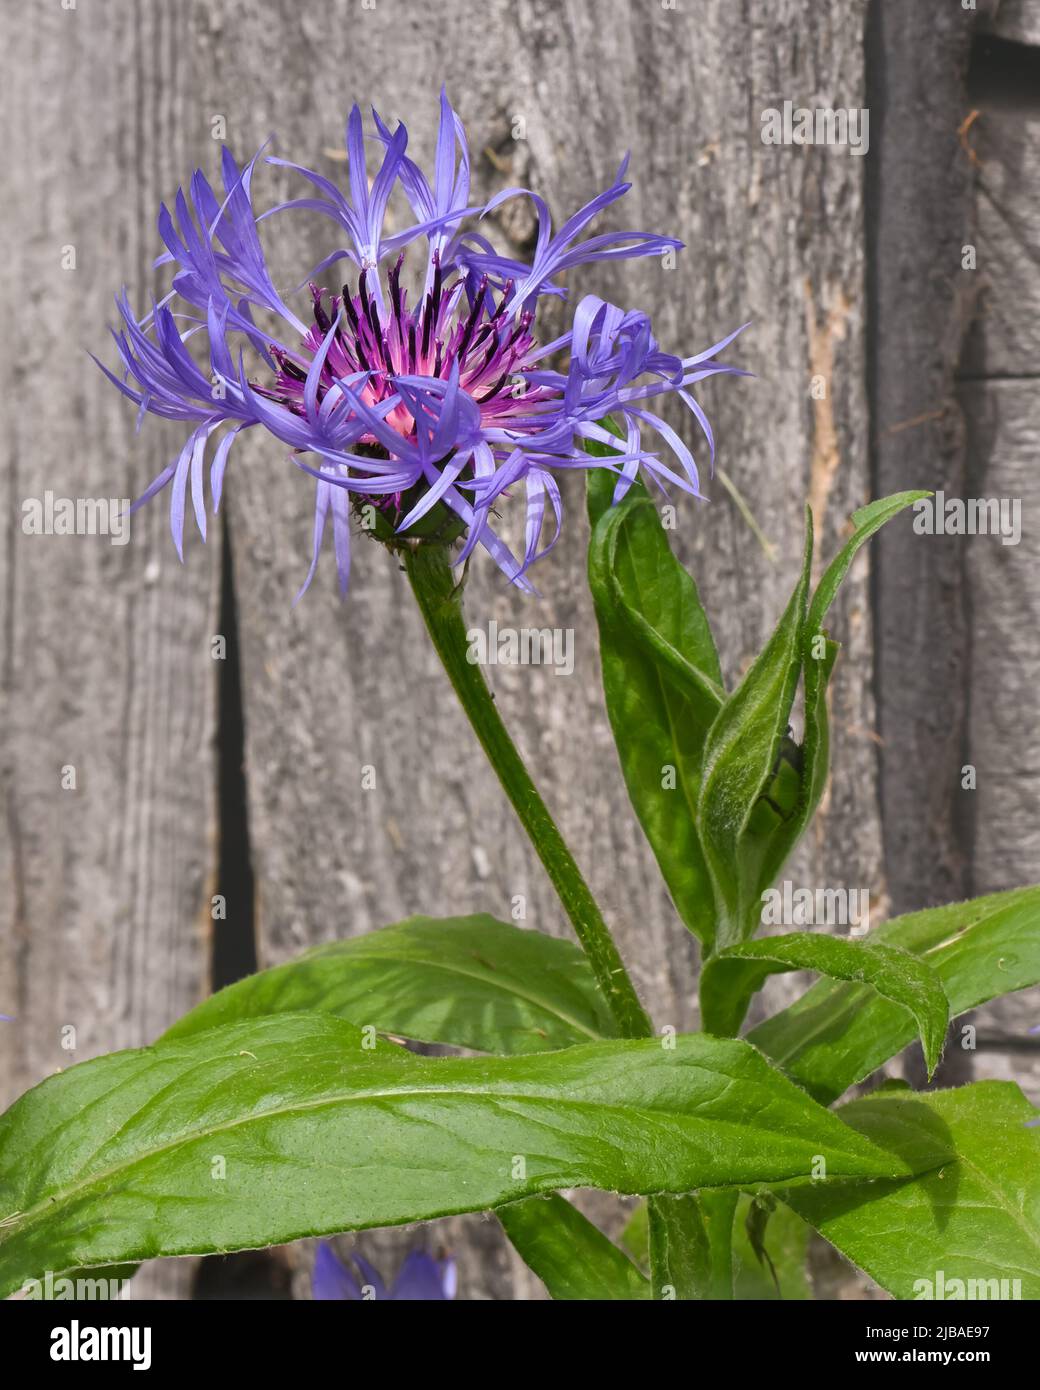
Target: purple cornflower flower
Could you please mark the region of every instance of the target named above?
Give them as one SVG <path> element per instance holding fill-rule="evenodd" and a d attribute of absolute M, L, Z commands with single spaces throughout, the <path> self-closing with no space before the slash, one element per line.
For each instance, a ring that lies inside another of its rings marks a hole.
<path fill-rule="evenodd" d="M 380 1276 L 361 1256 L 353 1251 L 351 1258 L 361 1276 L 360 1283 L 327 1242 L 321 1241 L 318 1246 L 312 1277 L 312 1296 L 315 1300 L 362 1301 L 365 1289 L 371 1289 L 374 1300 L 419 1301 L 444 1301 L 456 1297 L 457 1273 L 455 1260 L 451 1258 L 436 1259 L 423 1251 L 413 1250 L 407 1256 L 389 1291 Z"/>
<path fill-rule="evenodd" d="M 408 133 L 402 124 L 393 132 L 373 113 L 381 163 L 369 181 L 361 112 L 354 106 L 346 130 L 349 196 L 318 172 L 269 156 L 266 162 L 294 170 L 311 186 L 303 195 L 256 214 L 251 190 L 259 153 L 241 170 L 227 148 L 222 153 L 223 197 L 199 170 L 157 221 L 166 250 L 156 263 L 174 266 L 171 291 L 138 320 L 124 290 L 116 300 L 123 326 L 114 333 L 123 373 L 101 370 L 140 409 L 190 426 L 183 449 L 138 498 L 132 511 L 169 485 L 171 529 L 181 559 L 187 497 L 203 539 L 206 534 L 205 466 L 208 447 L 211 502 L 217 512 L 230 450 L 241 431 L 260 425 L 289 448 L 291 461 L 316 480 L 313 558 L 301 595 L 313 577 L 330 515 L 341 592 L 350 576 L 350 507 L 370 528 L 379 521 L 388 540 L 466 535 L 457 563 L 483 545 L 512 582 L 530 591 L 526 570 L 555 544 L 563 521 L 558 475 L 563 469 L 606 468 L 618 476 L 613 500 L 620 500 L 641 467 L 659 487 L 669 482 L 699 497 L 697 464 L 681 437 L 646 405 L 664 393 L 677 393 L 703 429 L 713 458 L 711 426 L 687 387 L 715 373 L 746 374 L 715 359 L 736 333 L 691 357 L 670 356 L 657 346 L 647 316 L 587 295 L 576 305 L 568 332 L 546 344 L 535 337 L 538 302 L 544 296 L 566 296 L 554 277 L 582 263 L 662 254 L 682 243 L 646 232 L 616 231 L 580 238 L 595 217 L 627 192 L 625 159 L 614 182 L 554 232 L 547 204 L 529 190 L 507 189 L 482 207 L 469 207 L 469 158 L 463 126 L 443 93 L 433 184 L 406 154 Z M 346 233 L 346 243 L 321 260 L 312 277 L 343 260 L 353 267 L 338 296 L 311 284 L 309 318 L 299 318 L 272 282 L 258 232 L 258 222 L 291 209 L 319 212 Z M 500 256 L 473 223 L 510 197 L 530 197 L 538 216 L 537 244 L 530 264 Z M 524 553 L 515 557 L 490 525 L 496 502 L 522 487 L 527 501 Z M 412 304 L 402 281 L 407 246 L 425 241 L 422 290 Z M 416 220 L 394 235 L 384 235 L 385 214 L 395 189 L 402 191 Z M 645 428 L 668 446 L 671 465 L 644 445 Z M 615 451 L 605 458 L 591 458 L 582 445 L 593 439 Z M 543 364 L 552 356 L 566 359 L 558 369 Z M 551 539 L 541 544 L 549 510 Z M 621 437 L 603 427 L 609 416 Z"/>

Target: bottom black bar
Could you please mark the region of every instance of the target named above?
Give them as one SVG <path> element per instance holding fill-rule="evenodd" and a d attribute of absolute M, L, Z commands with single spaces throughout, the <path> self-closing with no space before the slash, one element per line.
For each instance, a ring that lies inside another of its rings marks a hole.
<path fill-rule="evenodd" d="M 312 1373 L 324 1364 L 346 1366 L 360 1347 L 355 1338 L 407 1328 L 410 1337 L 380 1344 L 398 1373 L 411 1352 L 445 1369 L 449 1348 L 474 1350 L 471 1344 L 446 1341 L 446 1334 L 501 1329 L 491 1305 L 461 1303 L 385 1311 L 371 1308 L 347 1309 L 329 1303 L 251 1302 L 78 1302 L 10 1300 L 0 1305 L 0 1337 L 5 1365 L 17 1364 L 21 1383 L 35 1368 L 75 1377 L 89 1372 L 256 1371 L 268 1379 L 282 1369 Z M 734 1368 L 775 1372 L 812 1365 L 814 1372 L 860 1367 L 882 1371 L 892 1365 L 980 1366 L 1012 1370 L 1036 1347 L 1035 1305 L 1029 1302 L 878 1302 L 787 1303 L 631 1304 L 626 1314 L 615 1304 L 568 1304 L 569 1312 L 542 1302 L 505 1314 L 514 1333 L 550 1326 L 559 1333 L 557 1318 L 568 1318 L 568 1343 L 582 1362 L 599 1348 L 650 1336 L 656 1354 L 673 1334 L 692 1373 L 696 1356 L 718 1353 Z M 518 1342 L 510 1342 L 509 1365 L 515 1367 Z M 483 1375 L 494 1373 L 493 1360 L 486 1360 Z"/>

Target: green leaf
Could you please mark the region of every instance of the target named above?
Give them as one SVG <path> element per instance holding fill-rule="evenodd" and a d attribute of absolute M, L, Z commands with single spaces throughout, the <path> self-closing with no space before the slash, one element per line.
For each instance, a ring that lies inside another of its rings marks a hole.
<path fill-rule="evenodd" d="M 948 998 L 952 1017 L 1007 993 L 1040 983 L 1040 887 L 1032 886 L 896 918 L 871 933 L 871 941 L 898 947 L 921 956 L 939 979 Z M 831 1103 L 851 1085 L 863 1079 L 914 1040 L 915 1028 L 906 1011 L 864 985 L 821 981 L 788 1008 L 757 1026 L 748 1038 L 823 1103 Z"/>
<path fill-rule="evenodd" d="M 768 840 L 760 846 L 761 860 L 755 885 L 759 893 L 776 879 L 814 815 L 826 785 L 829 762 L 829 743 L 827 689 L 840 646 L 824 635 L 822 622 L 859 548 L 890 519 L 927 492 L 906 492 L 875 501 L 852 514 L 853 533 L 825 572 L 809 605 L 804 631 L 803 682 L 805 732 L 800 753 L 800 771 L 793 797 L 794 805 L 780 818 L 774 817 Z M 777 794 L 772 787 L 765 793 L 775 807 Z M 762 801 L 756 808 L 756 816 L 763 818 Z"/>
<path fill-rule="evenodd" d="M 760 861 L 755 883 L 759 903 L 763 891 L 774 882 L 814 815 L 826 785 L 829 763 L 829 739 L 827 689 L 839 648 L 837 643 L 823 638 L 821 654 L 816 657 L 813 643 L 807 641 L 803 667 L 805 732 L 802 746 L 797 748 L 796 771 L 789 779 L 795 783 L 792 787 L 783 787 L 783 774 L 791 764 L 781 761 L 780 772 L 767 789 L 754 809 L 749 831 L 756 830 L 756 821 L 770 811 L 774 813 L 767 837 L 762 840 L 759 852 Z M 778 817 L 774 811 L 779 805 L 782 814 Z"/>
<path fill-rule="evenodd" d="M 824 635 L 821 625 L 856 552 L 884 523 L 923 494 L 908 492 L 874 502 L 853 514 L 854 533 L 828 567 L 810 603 L 807 599 L 812 552 L 812 519 L 809 515 L 805 558 L 799 582 L 779 626 L 738 689 L 722 709 L 708 737 L 699 807 L 702 840 L 721 911 L 719 942 L 724 947 L 755 934 L 758 926 L 760 893 L 773 882 L 812 818 L 825 786 L 828 767 L 827 686 L 839 647 Z M 804 673 L 805 737 L 800 750 L 785 734 L 799 678 Z"/>
<path fill-rule="evenodd" d="M 649 652 L 658 658 L 682 688 L 690 687 L 690 696 L 702 704 L 711 719 L 724 699 L 721 667 L 710 624 L 701 603 L 694 579 L 674 556 L 653 498 L 639 479 L 633 480 L 623 500 L 615 505 L 609 502 L 615 479 L 608 473 L 589 473 L 587 503 L 594 537 L 598 531 L 592 563 L 604 567 L 601 575 L 608 607 L 617 608 Z"/>
<path fill-rule="evenodd" d="M 762 867 L 765 846 L 758 835 L 744 838 L 756 804 L 775 774 L 801 670 L 804 629 L 812 555 L 812 517 L 807 510 L 807 527 L 802 569 L 789 603 L 774 633 L 712 725 L 707 738 L 697 817 L 720 917 L 718 943 L 722 949 L 754 933 L 759 923 Z"/>
<path fill-rule="evenodd" d="M 796 814 L 788 817 L 771 840 L 760 876 L 760 887 L 773 881 L 811 819 L 824 789 L 828 767 L 828 740 L 826 691 L 839 647 L 824 634 L 822 623 L 858 550 L 889 520 L 915 501 L 930 494 L 923 492 L 905 492 L 872 502 L 852 514 L 853 533 L 825 571 L 809 605 L 805 625 L 803 663 L 805 731 L 802 753 L 804 772 Z"/>
<path fill-rule="evenodd" d="M 640 1268 L 645 1271 L 649 1268 L 649 1215 L 647 1201 L 640 1201 L 631 1212 L 629 1219 L 621 1235 L 621 1244 Z"/>
<path fill-rule="evenodd" d="M 255 974 L 217 993 L 177 1022 L 165 1037 L 184 1037 L 223 1023 L 285 1012 L 319 1010 L 380 1031 L 425 1042 L 456 1045 L 482 1051 L 510 1054 L 553 1050 L 593 1039 L 616 1036 L 616 1030 L 584 956 L 575 945 L 478 915 L 445 919 L 416 917 L 355 938 L 319 946 L 292 962 Z"/>
<path fill-rule="evenodd" d="M 933 1168 L 922 1176 L 904 1181 L 883 1181 L 840 1190 L 827 1181 L 783 1194 L 785 1200 L 845 1255 L 897 1298 L 989 1298 L 1015 1295 L 1013 1281 L 1020 1281 L 1020 1298 L 1040 1299 L 1040 1129 L 1029 1127 L 1038 1113 L 1013 1083 L 989 1081 L 953 1090 L 922 1094 L 888 1093 L 843 1105 L 840 1114 L 866 1137 L 904 1158 L 911 1166 Z M 999 1280 L 1010 1281 L 1006 1294 L 999 1289 Z M 959 1293 L 953 1280 L 964 1281 Z"/>
<path fill-rule="evenodd" d="M 770 1193 L 757 1196 L 742 1195 L 737 1209 L 734 1236 L 735 1296 L 739 1300 L 809 1301 L 813 1297 L 807 1269 L 808 1247 L 811 1229 L 790 1207 L 775 1201 Z"/>
<path fill-rule="evenodd" d="M 496 1213 L 512 1243 L 555 1300 L 645 1300 L 651 1297 L 650 1282 L 631 1260 L 571 1203 L 556 1193 L 544 1198 L 531 1198 L 499 1207 Z"/>
<path fill-rule="evenodd" d="M 734 1296 L 734 1273 L 733 1248 L 734 1220 L 740 1194 L 736 1188 L 697 1192 L 694 1197 L 700 1210 L 707 1245 L 706 1287 L 703 1296 L 711 1300 L 732 1300 Z"/>
<path fill-rule="evenodd" d="M 613 1026 L 583 955 L 572 945 L 509 926 L 484 915 L 458 919 L 415 918 L 354 939 L 316 948 L 291 963 L 251 976 L 210 998 L 175 1024 L 165 1037 L 185 1037 L 222 1024 L 279 1013 L 314 1009 L 408 1037 L 508 1054 L 548 1050 L 612 1034 Z M 574 1212 L 573 1222 L 585 1220 L 567 1203 L 555 1198 L 511 1204 L 507 1230 L 522 1255 L 550 1287 L 553 1297 L 607 1297 L 606 1293 L 566 1293 L 562 1275 L 549 1265 L 555 1245 L 565 1252 L 576 1235 L 566 1227 L 554 1232 L 552 1216 Z M 587 1271 L 573 1275 L 591 1281 L 594 1257 L 586 1250 Z M 610 1242 L 591 1226 L 599 1241 L 611 1249 Z M 645 1294 L 649 1298 L 649 1283 L 641 1277 Z M 611 1296 L 639 1297 L 632 1291 Z"/>
<path fill-rule="evenodd" d="M 612 475 L 590 473 L 588 491 L 590 517 L 595 521 L 589 552 L 589 581 L 598 623 L 605 701 L 628 793 L 682 921 L 706 944 L 714 938 L 715 914 L 711 885 L 697 829 L 696 810 L 704 739 L 723 702 L 718 654 L 693 580 L 674 557 L 654 506 L 641 483 L 634 483 L 626 499 L 615 507 L 608 505 L 614 482 Z"/>
<path fill-rule="evenodd" d="M 709 959 L 703 967 L 700 985 L 702 1025 L 705 1031 L 726 1036 L 737 1034 L 752 997 L 771 974 L 808 969 L 841 980 L 863 983 L 910 1014 L 918 1027 L 930 1076 L 938 1065 L 949 1020 L 949 1004 L 939 978 L 924 960 L 896 947 L 808 933 L 792 933 L 743 943 Z"/>
<path fill-rule="evenodd" d="M 776 1071 L 746 1042 L 698 1036 L 594 1043 L 519 1057 L 421 1059 L 387 1043 L 368 1051 L 365 1032 L 331 1015 L 283 1014 L 211 1029 L 191 1037 L 85 1062 L 39 1084 L 0 1117 L 0 1296 L 39 1272 L 136 1261 L 142 1258 L 252 1248 L 335 1231 L 391 1225 L 493 1207 L 540 1192 L 595 1186 L 620 1193 L 681 1192 L 704 1186 L 790 1183 L 806 1179 L 821 1154 L 833 1177 L 875 1177 L 907 1172 L 905 1165 L 874 1147 Z"/>
<path fill-rule="evenodd" d="M 668 1194 L 655 1197 L 647 1202 L 647 1220 L 648 1250 L 653 1298 L 671 1301 L 701 1299 L 707 1296 L 711 1267 L 711 1253 L 702 1211 L 695 1194 Z"/>
<path fill-rule="evenodd" d="M 813 596 L 808 615 L 807 632 L 810 637 L 822 632 L 822 622 L 856 554 L 862 545 L 887 522 L 908 506 L 919 500 L 932 495 L 929 491 L 907 491 L 873 501 L 852 514 L 854 531 L 839 553 L 826 569 Z"/>
<path fill-rule="evenodd" d="M 805 732 L 797 760 L 797 773 L 788 772 L 789 763 L 779 765 L 792 785 L 787 796 L 777 778 L 765 789 L 755 807 L 747 829 L 751 831 L 740 848 L 750 864 L 758 857 L 753 897 L 759 896 L 777 877 L 814 815 L 826 785 L 829 763 L 827 689 L 839 648 L 822 630 L 822 622 L 859 548 L 892 517 L 926 493 L 906 492 L 870 503 L 852 515 L 853 534 L 826 570 L 809 605 L 804 628 L 802 663 Z M 751 915 L 745 930 L 753 934 Z M 769 834 L 759 841 L 764 824 Z"/>
<path fill-rule="evenodd" d="M 869 504 L 853 514 L 854 533 L 825 572 L 810 605 L 812 518 L 808 513 L 804 565 L 789 606 L 772 637 L 730 700 L 724 697 L 717 654 L 694 583 L 674 558 L 652 502 L 638 481 L 619 505 L 611 505 L 616 478 L 605 471 L 589 470 L 588 503 L 593 533 L 589 556 L 590 585 L 596 605 L 607 706 L 629 794 L 681 916 L 707 947 L 729 945 L 753 935 L 758 927 L 760 894 L 775 878 L 814 814 L 826 783 L 828 758 L 826 690 L 838 649 L 819 628 L 858 548 L 885 522 L 924 493 L 904 493 Z M 788 721 L 803 666 L 805 685 L 805 738 L 800 750 L 787 736 Z M 610 448 L 590 442 L 588 453 L 608 458 Z M 780 760 L 787 745 L 797 757 Z M 674 787 L 663 779 L 674 768 Z"/>

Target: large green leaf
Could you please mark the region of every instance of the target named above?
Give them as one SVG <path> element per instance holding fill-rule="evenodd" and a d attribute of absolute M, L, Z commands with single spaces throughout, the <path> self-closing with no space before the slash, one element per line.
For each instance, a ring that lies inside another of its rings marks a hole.
<path fill-rule="evenodd" d="M 711 943 L 715 926 L 714 899 L 695 823 L 703 742 L 723 700 L 718 656 L 694 581 L 673 556 L 655 508 L 641 483 L 634 483 L 626 499 L 613 508 L 608 503 L 614 480 L 609 474 L 589 473 L 588 502 L 593 531 L 589 552 L 589 581 L 598 623 L 605 701 L 628 793 L 681 919 L 704 942 Z"/>
<path fill-rule="evenodd" d="M 391 1225 L 491 1207 L 546 1191 L 592 1186 L 623 1193 L 682 1192 L 701 1186 L 797 1183 L 823 1155 L 833 1177 L 880 1177 L 909 1171 L 810 1099 L 745 1042 L 698 1036 L 585 1044 L 556 1053 L 506 1058 L 419 1059 L 387 1043 L 368 1051 L 365 1031 L 328 1014 L 285 1014 L 207 1030 L 195 1036 L 89 1061 L 42 1082 L 0 1117 L 0 1294 L 36 1274 L 161 1256 L 248 1248 L 342 1230 Z"/>
<path fill-rule="evenodd" d="M 775 774 L 801 671 L 812 552 L 812 518 L 807 509 L 805 547 L 800 575 L 788 604 L 775 631 L 713 723 L 707 737 L 696 817 L 719 911 L 718 944 L 723 949 L 754 933 L 760 920 L 763 862 L 768 850 L 768 836 L 745 835 L 760 798 Z"/>
<path fill-rule="evenodd" d="M 933 1169 L 914 1179 L 838 1187 L 826 1181 L 784 1194 L 786 1201 L 852 1261 L 898 1298 L 1000 1297 L 999 1280 L 1010 1281 L 1004 1296 L 1015 1296 L 1013 1281 L 1020 1280 L 1020 1298 L 1040 1299 L 1040 1130 L 1029 1127 L 1038 1112 L 1013 1083 L 983 1082 L 955 1090 L 921 1094 L 903 1091 L 879 1094 L 842 1107 L 840 1114 L 867 1138 L 901 1156 L 913 1167 Z M 964 1281 L 959 1295 L 951 1280 Z"/>
<path fill-rule="evenodd" d="M 556 1193 L 500 1206 L 496 1213 L 510 1239 L 554 1300 L 645 1300 L 651 1297 L 651 1283 L 631 1260 L 571 1203 Z"/>
<path fill-rule="evenodd" d="M 411 1039 L 506 1054 L 552 1050 L 617 1033 L 583 953 L 571 943 L 513 927 L 482 914 L 448 919 L 416 917 L 362 936 L 317 947 L 292 962 L 255 974 L 217 993 L 179 1020 L 165 1037 L 183 1037 L 220 1024 L 282 1012 L 317 1010 Z"/>
<path fill-rule="evenodd" d="M 737 1034 L 751 999 L 770 974 L 808 969 L 839 980 L 863 983 L 910 1014 L 921 1036 L 930 1076 L 938 1065 L 949 1020 L 949 1004 L 939 978 L 924 960 L 892 945 L 856 942 L 836 937 L 806 933 L 792 933 L 739 944 L 705 962 L 700 981 L 701 1019 L 705 1031 L 726 1036 Z"/>
<path fill-rule="evenodd" d="M 1040 983 L 1040 887 L 1034 886 L 911 914 L 893 920 L 872 932 L 872 941 L 902 948 L 922 957 L 942 983 L 953 1017 L 998 996 Z M 905 1010 L 864 985 L 821 981 L 791 1006 L 753 1029 L 748 1038 L 823 1103 L 831 1102 L 914 1040 L 915 1026 Z"/>
<path fill-rule="evenodd" d="M 250 977 L 218 993 L 176 1023 L 166 1037 L 184 1037 L 219 1024 L 275 1013 L 315 1009 L 388 1032 L 429 1042 L 448 1043 L 501 1054 L 543 1051 L 616 1034 L 583 953 L 569 942 L 552 939 L 479 915 L 456 919 L 415 918 L 357 938 L 316 948 L 294 961 Z M 503 1208 L 503 1226 L 522 1256 L 541 1278 L 554 1298 L 639 1297 L 638 1291 L 618 1292 L 632 1263 L 589 1223 L 580 1261 L 570 1257 L 582 1232 L 573 1228 L 585 1218 L 562 1198 L 529 1199 Z"/>

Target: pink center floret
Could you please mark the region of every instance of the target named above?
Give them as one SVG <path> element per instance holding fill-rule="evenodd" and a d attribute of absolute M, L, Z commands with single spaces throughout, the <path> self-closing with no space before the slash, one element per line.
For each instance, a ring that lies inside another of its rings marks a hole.
<path fill-rule="evenodd" d="M 279 350 L 274 353 L 279 369 L 273 388 L 257 388 L 298 414 L 304 414 L 304 385 L 310 360 L 320 351 L 335 320 L 339 320 L 322 368 L 318 388 L 319 402 L 338 380 L 362 372 L 372 373 L 355 391 L 366 405 L 375 406 L 395 393 L 395 376 L 424 376 L 446 380 L 457 363 L 460 385 L 479 407 L 483 427 L 513 428 L 520 433 L 538 428 L 530 418 L 531 406 L 554 396 L 552 389 L 529 387 L 521 373 L 535 344 L 529 330 L 533 315 L 525 310 L 515 317 L 508 312 L 513 282 L 505 284 L 496 307 L 486 276 L 481 279 L 471 305 L 463 295 L 464 281 L 459 277 L 445 285 L 436 256 L 432 286 L 415 310 L 409 308 L 400 280 L 403 254 L 388 274 L 389 305 L 381 311 L 368 289 L 368 270 L 361 271 L 356 295 L 344 284 L 342 296 L 332 296 L 326 310 L 324 290 L 312 283 L 314 323 L 304 338 L 299 357 Z M 415 424 L 411 411 L 401 403 L 386 416 L 386 423 L 404 438 L 414 437 Z M 375 445 L 374 437 L 367 435 L 358 442 Z"/>

